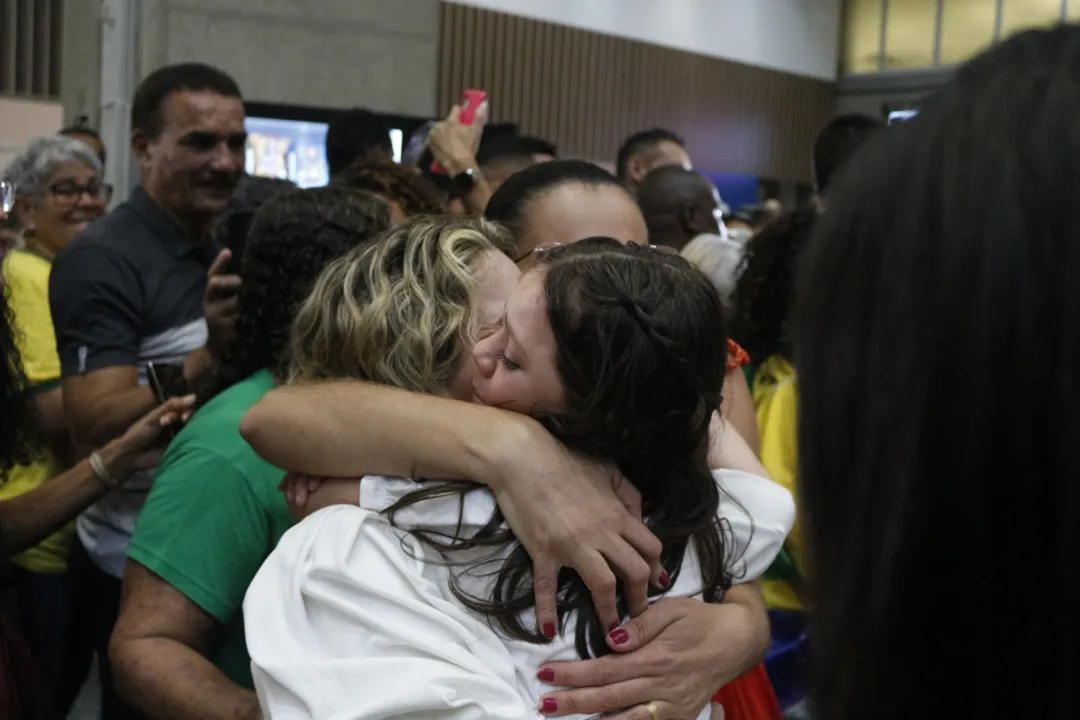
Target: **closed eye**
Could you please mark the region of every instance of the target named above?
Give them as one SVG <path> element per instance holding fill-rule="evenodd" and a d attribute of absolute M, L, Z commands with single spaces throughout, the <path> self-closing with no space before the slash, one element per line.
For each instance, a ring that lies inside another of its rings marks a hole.
<path fill-rule="evenodd" d="M 497 355 L 499 360 L 509 371 L 516 371 L 521 369 L 519 365 L 515 363 L 506 356 L 505 352 L 501 352 Z"/>

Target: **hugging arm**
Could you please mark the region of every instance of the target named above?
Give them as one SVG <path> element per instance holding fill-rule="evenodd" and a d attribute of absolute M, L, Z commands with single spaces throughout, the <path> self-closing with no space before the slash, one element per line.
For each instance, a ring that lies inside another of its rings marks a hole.
<path fill-rule="evenodd" d="M 555 597 L 559 567 L 576 569 L 590 589 L 601 621 L 610 626 L 621 621 L 616 603 L 616 579 L 625 582 L 632 615 L 646 611 L 648 583 L 659 578 L 661 544 L 632 512 L 639 499 L 628 483 L 620 482 L 613 471 L 572 455 L 531 418 L 501 410 L 354 381 L 339 381 L 278 389 L 266 395 L 243 419 L 240 432 L 260 455 L 275 466 L 294 472 L 323 477 L 356 477 L 364 474 L 473 480 L 489 486 L 512 529 L 533 560 L 538 622 L 543 632 L 553 636 L 558 624 Z"/>

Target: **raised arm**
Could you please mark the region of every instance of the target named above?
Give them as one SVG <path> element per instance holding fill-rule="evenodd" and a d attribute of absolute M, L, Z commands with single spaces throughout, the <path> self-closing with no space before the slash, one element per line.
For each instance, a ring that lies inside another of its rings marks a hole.
<path fill-rule="evenodd" d="M 534 561 L 538 621 L 543 632 L 553 635 L 558 622 L 554 599 L 558 567 L 571 567 L 580 574 L 592 592 L 601 620 L 610 625 L 620 620 L 616 605 L 616 577 L 627 585 L 632 615 L 645 611 L 648 582 L 660 580 L 660 543 L 623 502 L 622 495 L 637 495 L 610 470 L 572 455 L 531 418 L 491 408 L 352 381 L 275 389 L 247 413 L 241 424 L 241 433 L 264 459 L 285 470 L 318 476 L 353 477 L 365 474 L 474 480 L 490 486 L 505 517 Z"/>

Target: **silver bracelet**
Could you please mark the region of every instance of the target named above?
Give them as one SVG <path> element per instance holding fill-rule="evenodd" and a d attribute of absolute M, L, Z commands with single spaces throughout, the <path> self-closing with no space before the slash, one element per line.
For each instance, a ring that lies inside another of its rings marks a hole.
<path fill-rule="evenodd" d="M 108 490 L 112 490 L 116 488 L 121 484 L 120 480 L 110 474 L 99 452 L 95 450 L 89 455 L 89 461 L 91 469 L 96 479 Z"/>

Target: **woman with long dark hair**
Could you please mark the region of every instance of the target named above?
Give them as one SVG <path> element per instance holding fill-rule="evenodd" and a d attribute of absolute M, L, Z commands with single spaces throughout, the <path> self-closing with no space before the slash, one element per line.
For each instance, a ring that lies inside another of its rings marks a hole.
<path fill-rule="evenodd" d="M 171 399 L 137 422 L 125 433 L 68 470 L 27 492 L 0 502 L 0 553 L 8 557 L 40 542 L 66 525 L 94 501 L 121 486 L 134 472 L 155 466 L 163 451 L 164 427 L 185 417 L 193 407 L 194 397 Z M 15 319 L 7 301 L 7 289 L 0 283 L 0 419 L 0 483 L 4 483 L 13 468 L 27 465 L 42 456 L 41 425 L 36 408 L 28 392 L 29 385 L 21 358 L 22 335 L 16 330 Z M 25 649 L 16 629 L 0 613 L 0 657 L 8 661 L 0 663 L 0 715 L 29 716 L 46 719 L 62 717 L 58 699 L 59 688 L 45 687 L 37 676 L 34 657 Z M 0 211 L 0 223 L 7 218 Z"/>
<path fill-rule="evenodd" d="M 881 133 L 856 156 L 833 192 L 803 258 L 793 330 L 801 400 L 799 451 L 809 557 L 815 679 L 810 690 L 814 714 L 829 720 L 975 718 L 1074 718 L 1080 715 L 1080 618 L 1075 603 L 1080 591 L 1080 383 L 1080 216 L 1076 209 L 1080 180 L 1080 27 L 1063 26 L 1018 34 L 960 68 L 940 92 L 925 103 L 917 117 Z"/>
<path fill-rule="evenodd" d="M 361 504 L 385 516 L 342 506 L 311 517 L 290 535 L 256 578 L 247 598 L 248 638 L 264 712 L 269 718 L 295 711 L 323 718 L 347 707 L 355 717 L 404 717 L 417 712 L 437 712 L 446 717 L 529 717 L 560 712 L 556 698 L 542 697 L 547 661 L 602 656 L 631 639 L 619 622 L 631 606 L 648 606 L 646 598 L 620 592 L 614 623 L 595 607 L 592 593 L 574 572 L 558 576 L 558 626 L 537 619 L 531 560 L 494 508 L 493 497 L 472 483 L 427 483 L 368 477 L 360 485 Z M 710 419 L 719 407 L 727 349 L 722 307 L 710 281 L 680 258 L 603 239 L 547 251 L 510 297 L 505 316 L 494 322 L 465 363 L 476 367 L 464 394 L 475 401 L 531 414 L 572 450 L 615 465 L 641 492 L 642 512 L 663 546 L 659 586 L 678 596 L 718 601 L 736 576 L 741 582 L 757 577 L 773 558 L 792 521 L 790 496 L 768 481 L 739 471 L 713 476 L 708 465 Z M 330 269 L 298 317 L 300 378 L 327 378 L 325 353 L 303 354 L 301 347 L 348 345 L 325 342 L 353 305 L 361 312 L 378 300 L 349 299 L 355 286 Z M 662 718 L 680 717 L 689 706 L 695 716 L 715 685 L 702 696 L 644 702 L 638 710 Z M 383 381 L 380 358 L 417 354 L 363 352 L 359 364 Z M 354 325 L 349 337 L 373 337 Z M 460 337 L 445 337 L 448 349 L 460 345 Z"/>

